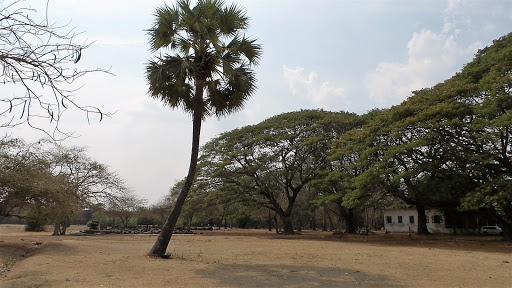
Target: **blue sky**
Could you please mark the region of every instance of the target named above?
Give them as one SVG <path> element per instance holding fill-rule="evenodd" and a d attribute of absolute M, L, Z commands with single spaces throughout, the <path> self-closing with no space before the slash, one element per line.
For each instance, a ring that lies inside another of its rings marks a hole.
<path fill-rule="evenodd" d="M 220 133 L 245 125 L 255 124 L 276 114 L 304 109 L 344 110 L 361 114 L 374 108 L 383 108 L 398 104 L 414 90 L 432 86 L 450 77 L 466 63 L 471 61 L 474 53 L 512 30 L 512 2 L 507 0 L 487 1 L 441 0 L 369 0 L 359 1 L 325 0 L 314 1 L 304 0 L 245 0 L 236 2 L 247 10 L 251 25 L 247 33 L 263 45 L 264 55 L 257 69 L 258 90 L 241 112 L 221 119 L 213 118 L 207 120 L 203 126 L 202 144 Z M 103 1 L 49 0 L 49 19 L 61 24 L 71 22 L 70 26 L 83 33 L 76 39 L 80 42 L 94 42 L 91 48 L 85 50 L 79 63 L 82 68 L 110 68 L 115 75 L 94 74 L 82 79 L 85 85 L 76 93 L 78 102 L 97 106 L 106 111 L 117 111 L 115 115 L 102 121 L 93 120 L 88 124 L 86 115 L 73 110 L 65 112 L 62 129 L 72 131 L 80 138 L 65 140 L 64 145 L 88 146 L 88 153 L 97 160 L 108 165 L 123 177 L 139 196 L 154 202 L 163 196 L 176 181 L 185 177 L 188 168 L 191 140 L 191 119 L 182 111 L 169 109 L 147 96 L 147 87 L 144 77 L 144 68 L 151 55 L 148 50 L 146 30 L 152 26 L 154 9 L 164 1 L 114 0 Z M 24 126 L 9 130 L 12 136 L 34 140 L 45 136 Z M 42 13 L 46 4 L 45 0 L 24 1 Z"/>

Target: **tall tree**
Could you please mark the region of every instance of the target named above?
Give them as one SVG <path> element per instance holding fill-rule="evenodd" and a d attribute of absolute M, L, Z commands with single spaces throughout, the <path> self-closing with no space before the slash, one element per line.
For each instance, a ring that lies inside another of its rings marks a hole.
<path fill-rule="evenodd" d="M 428 233 L 425 221 L 425 206 L 452 209 L 462 208 L 469 209 L 487 208 L 492 211 L 504 227 L 505 232 L 512 229 L 512 214 L 511 205 L 512 194 L 510 157 L 512 149 L 511 122 L 511 56 L 512 38 L 510 34 L 495 41 L 493 45 L 479 51 L 472 62 L 466 65 L 460 73 L 445 81 L 432 87 L 413 92 L 411 97 L 399 105 L 391 108 L 389 112 L 371 122 L 363 128 L 363 134 L 367 140 L 367 155 L 376 155 L 377 161 L 355 179 L 356 189 L 346 198 L 352 201 L 366 192 L 379 191 L 401 199 L 407 204 L 415 205 L 418 210 L 418 233 Z"/>
<path fill-rule="evenodd" d="M 415 91 L 411 97 L 399 105 L 395 106 L 372 122 L 363 129 L 372 145 L 368 145 L 368 154 L 377 149 L 378 161 L 367 170 L 356 178 L 356 192 L 369 191 L 380 191 L 400 199 L 409 205 L 414 205 L 418 212 L 418 234 L 428 234 L 425 215 L 425 207 L 454 208 L 459 207 L 461 198 L 474 185 L 466 173 L 467 157 L 472 136 L 466 124 L 472 116 L 472 105 L 460 95 L 467 88 L 450 79 L 431 88 Z"/>
<path fill-rule="evenodd" d="M 295 203 L 300 192 L 312 181 L 318 178 L 326 163 L 332 139 L 332 121 L 337 118 L 350 118 L 350 114 L 343 112 L 336 113 L 320 110 L 303 110 L 295 112 L 286 113 L 272 117 L 254 126 L 248 126 L 225 133 L 214 139 L 205 145 L 203 159 L 216 168 L 212 176 L 213 180 L 223 185 L 236 185 L 241 193 L 245 193 L 257 203 L 275 212 L 280 218 L 283 224 L 284 234 L 293 234 L 293 212 Z"/>
<path fill-rule="evenodd" d="M 156 9 L 156 20 L 149 32 L 151 49 L 156 52 L 166 48 L 174 51 L 174 55 L 166 54 L 150 61 L 146 69 L 146 73 L 150 96 L 159 100 L 172 108 L 182 108 L 192 115 L 193 126 L 191 159 L 188 173 L 182 189 L 160 235 L 148 254 L 164 256 L 183 205 L 194 180 L 197 164 L 201 126 L 203 118 L 211 115 L 222 116 L 241 110 L 248 98 L 256 91 L 255 78 L 251 67 L 257 63 L 261 56 L 261 46 L 245 36 L 244 31 L 249 27 L 248 18 L 244 10 L 236 4 L 227 5 L 223 0 L 199 0 L 193 8 L 189 0 L 180 0 L 172 7 L 165 5 Z"/>
<path fill-rule="evenodd" d="M 146 201 L 147 200 L 138 198 L 135 194 L 131 193 L 131 191 L 127 191 L 127 193 L 118 197 L 112 201 L 109 201 L 106 212 L 107 216 L 108 215 L 114 219 L 118 218 L 121 222 L 122 227 L 128 227 L 130 219 L 143 207 L 145 207 Z"/>
<path fill-rule="evenodd" d="M 481 185 L 465 197 L 463 204 L 464 209 L 487 209 L 495 215 L 504 231 L 504 235 L 507 240 L 512 239 L 512 87 L 512 32 L 494 41 L 492 46 L 487 47 L 479 51 L 472 62 L 465 66 L 463 70 L 455 77 L 469 87 L 468 94 L 474 99 L 475 107 L 474 119 L 470 124 L 476 153 L 472 155 L 471 164 L 466 169 Z"/>
<path fill-rule="evenodd" d="M 19 139 L 9 139 L 5 138 L 0 140 L 0 216 L 11 216 L 22 217 L 22 212 L 29 206 L 34 203 L 43 203 L 49 194 L 59 190 L 59 185 L 54 182 L 54 176 L 47 168 L 49 163 L 42 157 L 29 148 L 33 145 L 28 145 L 23 141 Z"/>
<path fill-rule="evenodd" d="M 359 161 L 361 152 L 365 147 L 362 145 L 358 145 L 358 139 L 356 136 L 361 134 L 362 125 L 380 111 L 374 110 L 365 115 L 361 116 L 347 114 L 346 116 L 333 122 L 332 134 L 334 141 L 333 146 L 329 153 L 328 165 L 325 166 L 324 177 L 311 183 L 318 190 L 320 195 L 315 202 L 319 205 L 324 205 L 332 203 L 335 208 L 334 212 L 337 216 L 340 224 L 344 221 L 347 234 L 356 232 L 354 209 L 363 205 L 350 205 L 344 204 L 344 196 L 353 188 L 352 179 L 358 175 L 364 169 L 364 165 Z"/>

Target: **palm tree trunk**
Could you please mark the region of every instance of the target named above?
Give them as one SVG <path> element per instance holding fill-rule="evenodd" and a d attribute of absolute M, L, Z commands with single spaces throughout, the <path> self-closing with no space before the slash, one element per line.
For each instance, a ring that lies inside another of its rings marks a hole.
<path fill-rule="evenodd" d="M 196 81 L 196 93 L 194 101 L 196 101 L 193 116 L 193 133 L 191 157 L 189 169 L 183 188 L 181 190 L 174 207 L 167 219 L 154 245 L 148 255 L 157 256 L 164 256 L 165 254 L 181 211 L 193 182 L 196 173 L 199 150 L 200 135 L 203 113 L 202 106 L 204 81 Z"/>

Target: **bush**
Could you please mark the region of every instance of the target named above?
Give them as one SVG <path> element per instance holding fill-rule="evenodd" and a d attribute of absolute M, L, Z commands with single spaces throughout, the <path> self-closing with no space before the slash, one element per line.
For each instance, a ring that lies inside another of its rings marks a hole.
<path fill-rule="evenodd" d="M 45 225 L 46 225 L 45 221 L 39 220 L 41 219 L 30 218 L 26 218 L 25 221 L 25 231 L 34 231 L 36 232 L 45 231 Z"/>
<path fill-rule="evenodd" d="M 136 222 L 138 226 L 139 225 L 156 225 L 158 221 L 157 221 L 151 217 L 147 217 L 141 216 L 143 217 L 138 217 Z"/>
<path fill-rule="evenodd" d="M 99 225 L 108 226 L 113 226 L 113 222 L 111 218 L 108 216 L 102 211 L 98 211 L 93 213 L 92 218 L 93 221 L 97 221 L 101 224 Z"/>

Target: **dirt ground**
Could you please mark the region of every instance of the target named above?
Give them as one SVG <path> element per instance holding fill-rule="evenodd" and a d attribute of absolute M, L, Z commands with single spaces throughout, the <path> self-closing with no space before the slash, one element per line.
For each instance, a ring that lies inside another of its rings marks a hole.
<path fill-rule="evenodd" d="M 145 256 L 157 237 L 153 235 L 53 236 L 49 236 L 50 232 L 28 233 L 19 225 L 0 225 L 0 287 L 260 287 L 486 287 L 512 287 L 512 243 L 502 241 L 497 237 L 435 235 L 427 237 L 403 234 L 345 235 L 337 237 L 328 232 L 304 231 L 301 235 L 285 236 L 262 230 L 231 230 L 207 231 L 191 235 L 173 235 L 168 251 L 172 253 L 172 259 L 162 259 Z M 85 227 L 71 226 L 70 233 L 77 232 Z"/>

